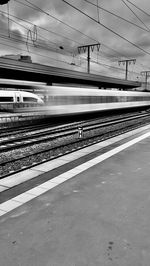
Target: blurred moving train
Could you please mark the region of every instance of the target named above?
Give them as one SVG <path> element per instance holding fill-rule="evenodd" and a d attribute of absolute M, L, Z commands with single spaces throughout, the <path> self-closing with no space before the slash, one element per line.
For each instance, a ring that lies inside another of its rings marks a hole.
<path fill-rule="evenodd" d="M 36 107 L 40 105 L 43 105 L 43 102 L 41 98 L 35 94 L 28 92 L 23 91 L 5 90 L 0 90 L 0 111 L 18 111 L 21 109 L 27 108 Z"/>
<path fill-rule="evenodd" d="M 109 110 L 130 109 L 132 108 L 145 109 L 150 107 L 150 93 L 148 92 L 131 91 L 107 90 L 88 88 L 71 87 L 49 86 L 41 86 L 37 88 L 43 93 L 43 100 L 35 94 L 23 91 L 8 91 L 0 90 L 0 108 L 5 106 L 7 108 L 11 107 L 9 105 L 13 106 L 12 110 L 15 112 L 29 112 L 36 111 L 45 112 L 46 114 L 58 116 L 65 115 L 71 115 L 84 113 L 104 111 Z"/>

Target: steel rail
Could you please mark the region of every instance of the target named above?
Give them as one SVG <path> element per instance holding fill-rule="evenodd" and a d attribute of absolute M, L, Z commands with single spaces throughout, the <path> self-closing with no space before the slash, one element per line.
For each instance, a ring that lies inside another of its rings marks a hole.
<path fill-rule="evenodd" d="M 122 118 L 116 119 L 112 121 L 106 122 L 102 122 L 100 123 L 98 122 L 93 125 L 88 125 L 89 122 L 81 123 L 81 122 L 71 126 L 67 126 L 57 129 L 49 129 L 45 131 L 47 132 L 39 132 L 24 136 L 22 136 L 14 138 L 8 140 L 4 140 L 0 141 L 0 152 L 8 151 L 13 149 L 17 149 L 21 147 L 23 148 L 31 145 L 38 144 L 44 141 L 52 141 L 57 139 L 58 138 L 69 136 L 78 133 L 78 127 L 82 126 L 83 128 L 84 126 L 84 132 L 88 132 L 87 131 L 112 125 L 122 122 L 126 122 L 135 119 L 149 116 L 149 114 L 141 114 L 139 115 L 126 118 Z"/>
<path fill-rule="evenodd" d="M 42 163 L 53 159 L 69 153 L 73 151 L 73 150 L 77 150 L 91 145 L 94 143 L 104 140 L 134 129 L 139 127 L 142 125 L 148 124 L 150 121 L 150 117 L 146 117 L 146 118 L 142 116 L 141 118 L 137 118 L 136 122 L 135 119 L 128 119 L 128 121 L 121 121 L 117 123 L 112 125 L 110 124 L 105 128 L 100 132 L 96 128 L 96 132 L 92 135 L 90 131 L 88 135 L 80 139 L 78 137 L 74 138 L 70 141 L 66 142 L 64 141 L 53 147 L 49 147 L 43 150 L 37 152 L 37 151 L 29 155 L 24 155 L 21 157 L 16 158 L 9 160 L 1 162 L 0 167 L 1 173 L 0 178 L 3 178 L 12 174 L 22 171 L 22 170 L 31 168 L 33 165 L 37 165 Z M 10 164 L 15 164 L 13 163 L 18 163 L 18 165 L 12 165 L 12 169 Z M 10 169 L 10 171 L 7 170 Z"/>

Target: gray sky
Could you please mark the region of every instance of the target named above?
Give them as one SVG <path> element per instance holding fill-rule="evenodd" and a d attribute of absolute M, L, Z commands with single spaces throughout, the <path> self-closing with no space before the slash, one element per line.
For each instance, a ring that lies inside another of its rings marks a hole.
<path fill-rule="evenodd" d="M 142 79 L 139 75 L 140 71 L 150 70 L 149 62 L 150 60 L 150 0 L 133 0 L 129 1 L 125 0 L 87 0 L 95 5 L 93 5 L 83 0 L 67 0 L 67 2 L 73 5 L 92 18 L 97 21 L 94 21 L 73 8 L 61 0 L 10 0 L 9 7 L 6 5 L 0 6 L 0 55 L 11 54 L 20 54 L 31 55 L 34 62 L 83 71 L 87 71 L 86 53 L 78 54 L 78 46 L 96 43 L 101 43 L 99 53 L 96 48 L 91 53 L 91 72 L 98 74 L 124 78 L 125 74 L 125 65 L 118 65 L 118 60 L 122 60 L 136 58 L 136 64 L 129 65 L 129 78 L 134 79 Z M 102 8 L 136 24 L 137 26 L 130 23 L 126 22 L 95 6 L 93 6 L 98 4 Z M 139 11 L 140 7 L 146 13 Z M 41 8 L 45 13 L 40 10 Z"/>

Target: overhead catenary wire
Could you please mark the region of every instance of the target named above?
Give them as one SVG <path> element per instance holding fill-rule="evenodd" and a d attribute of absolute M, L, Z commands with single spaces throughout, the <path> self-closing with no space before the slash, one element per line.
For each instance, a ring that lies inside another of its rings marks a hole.
<path fill-rule="evenodd" d="M 28 31 L 29 29 L 29 28 L 25 26 L 10 18 L 9 19 L 9 20 L 23 28 Z M 47 40 L 52 43 L 56 45 L 57 45 L 57 44 L 46 38 L 42 36 L 45 40 Z M 0 13 L 7 14 L 6 12 L 0 10 Z M 31 24 L 34 26 L 35 26 L 35 24 Z M 10 13 L 9 16 L 12 16 Z M 39 36 L 41 36 L 40 33 Z M 13 17 L 15 17 L 14 15 Z M 6 17 L 7 19 L 7 16 Z"/>
<path fill-rule="evenodd" d="M 13 17 L 17 18 L 26 22 L 34 26 L 35 26 L 35 24 L 23 19 L 21 19 L 15 16 L 11 15 Z M 40 45 L 41 46 L 39 46 L 38 42 L 36 47 L 41 49 L 41 48 L 45 49 L 44 48 L 48 50 L 49 48 L 48 47 L 44 47 Z M 27 28 L 13 20 L 12 21 L 14 22 L 21 26 L 22 26 L 26 29 L 29 29 Z M 48 41 L 50 40 L 46 38 L 43 39 L 46 39 Z M 54 44 L 57 44 L 53 42 L 51 42 Z M 5 13 L 7 12 L 3 12 L 1 13 Z M 116 52 L 115 49 L 114 51 Z M 113 50 L 112 48 L 111 50 Z M 105 54 L 104 52 L 103 54 Z M 0 12 L 1 12 L 1 11 L 0 10 Z M 40 27 L 39 26 L 39 28 L 40 28 Z M 30 44 L 30 46 L 31 46 L 31 45 Z"/>
<path fill-rule="evenodd" d="M 148 30 L 149 32 L 150 30 L 149 26 L 148 28 L 147 26 L 137 15 L 129 6 L 124 0 L 121 0 L 126 6 L 135 16 Z"/>
<path fill-rule="evenodd" d="M 123 68 L 121 68 L 106 64 L 107 63 L 102 63 L 98 62 L 93 59 L 91 59 L 91 62 L 96 63 L 94 64 L 105 66 L 103 67 L 111 68 L 120 72 L 124 72 L 126 70 Z M 133 73 L 137 75 L 139 75 L 139 72 L 132 71 L 128 70 L 129 73 Z M 85 56 L 84 58 L 83 56 L 82 59 L 86 60 Z"/>
<path fill-rule="evenodd" d="M 66 61 L 54 58 L 47 55 L 43 55 L 38 53 L 32 52 L 28 53 L 31 54 L 42 57 L 47 59 L 47 58 L 60 63 L 64 63 L 68 65 L 71 65 L 71 63 Z M 94 60 L 92 58 L 92 61 L 91 59 L 92 63 L 103 66 L 103 67 L 108 68 L 112 68 L 118 70 L 119 72 L 123 72 L 125 70 L 118 68 L 102 63 L 98 63 Z M 18 49 L 21 51 L 26 52 L 26 50 L 21 48 L 19 48 L 15 46 L 13 46 L 7 43 L 0 43 L 0 45 L 2 45 L 10 47 L 18 51 Z M 75 65 L 75 66 L 80 68 L 85 70 L 84 67 L 83 67 L 79 65 Z M 99 73 L 98 71 L 94 70 L 91 72 L 98 73 Z M 80 58 L 86 61 L 86 58 L 82 57 Z M 137 73 L 135 72 L 134 72 L 135 74 Z M 129 72 L 130 74 L 130 71 Z M 138 74 L 139 76 L 139 73 Z"/>
<path fill-rule="evenodd" d="M 11 21 L 15 23 L 21 27 L 22 27 L 28 31 L 26 32 L 30 31 L 28 30 L 30 29 L 25 26 L 19 23 L 12 19 L 10 19 Z M 11 16 L 18 19 L 26 22 L 32 25 L 33 26 L 35 26 L 35 24 L 23 19 L 17 17 L 13 15 L 9 15 Z M 44 47 L 47 51 L 49 48 L 47 46 L 45 47 L 42 46 L 37 43 L 36 44 L 36 48 L 43 48 L 44 50 Z M 19 42 L 26 43 L 26 41 L 23 41 L 19 39 L 15 39 L 11 36 L 11 39 L 15 41 L 16 41 L 18 40 Z M 58 45 L 57 44 L 53 42 L 46 38 L 43 38 L 46 40 L 54 44 L 54 45 Z M 4 14 L 4 15 L 8 13 L 5 13 L 7 12 L 1 11 L 0 12 Z M 1 38 L 4 38 L 4 34 L 3 36 L 1 35 L 0 35 Z M 28 46 L 31 46 L 31 44 L 29 45 L 28 43 Z M 25 39 L 27 38 L 25 37 L 24 37 Z M 116 52 L 115 49 L 114 52 Z M 14 32 L 13 35 L 15 34 Z M 5 38 L 7 38 L 6 36 Z M 113 50 L 112 48 L 111 50 Z M 17 34 L 16 35 L 17 37 Z M 22 36 L 23 38 L 23 35 Z"/>
<path fill-rule="evenodd" d="M 53 32 L 42 27 L 38 26 L 37 26 L 33 23 L 27 20 L 23 19 L 20 18 L 11 14 L 9 15 L 12 17 L 18 19 L 27 23 L 28 23 L 34 27 L 35 26 L 40 29 L 45 30 L 51 33 L 53 33 L 60 36 L 65 38 L 63 35 L 60 35 Z M 30 29 L 19 23 L 12 19 L 10 19 L 11 21 L 22 27 L 28 31 L 26 32 L 30 31 Z M 49 39 L 42 36 L 44 39 L 44 40 L 48 40 L 47 41 L 52 43 L 57 46 L 57 43 L 55 43 L 50 40 Z M 72 41 L 77 43 L 78 44 L 82 45 L 82 43 L 77 42 L 69 38 L 66 39 L 68 39 Z M 3 11 L 0 11 L 1 13 L 5 15 L 6 14 L 7 16 L 7 13 Z M 102 44 L 103 46 L 109 49 L 110 49 L 109 47 L 103 44 Z M 111 50 L 115 52 L 116 53 L 118 52 L 116 51 L 115 50 L 111 48 Z M 38 47 L 38 42 L 37 45 L 36 47 Z M 45 49 L 48 49 L 46 46 Z M 40 33 L 39 36 L 41 36 Z M 37 42 L 37 39 L 36 40 Z M 44 47 L 43 48 L 44 50 Z"/>
<path fill-rule="evenodd" d="M 11 17 L 12 17 L 16 18 L 21 21 L 25 22 L 33 26 L 35 26 L 40 29 L 41 28 L 43 30 L 47 31 L 51 33 L 54 33 L 56 35 L 60 35 L 58 34 L 57 34 L 49 30 L 46 29 L 36 25 L 33 23 L 24 19 L 18 17 L 11 14 L 8 15 Z M 25 26 L 10 18 L 8 19 L 15 23 L 19 25 L 21 27 L 22 27 L 28 31 L 30 29 Z M 58 45 L 52 41 L 51 40 L 44 37 L 43 38 L 48 40 L 50 42 L 56 44 L 54 45 Z M 7 13 L 3 11 L 0 10 L 0 13 L 5 14 L 6 14 L 7 17 Z M 71 39 L 69 39 L 72 41 L 75 41 Z M 63 37 L 62 35 L 61 37 Z"/>
<path fill-rule="evenodd" d="M 51 57 L 47 56 L 37 53 L 33 52 L 30 52 L 31 54 L 36 55 L 43 57 L 45 57 L 55 61 L 63 63 L 70 64 L 70 63 L 63 60 L 61 60 Z M 114 67 L 113 66 L 102 63 L 98 63 L 92 59 L 92 62 L 98 65 L 101 65 L 108 68 L 111 68 L 115 69 L 119 71 L 123 71 L 123 69 L 121 69 Z M 3 45 L 14 48 L 14 49 L 18 50 L 18 48 L 14 46 L 4 43 L 0 43 L 2 45 Z M 4 39 L 6 39 L 9 37 L 5 36 L 0 36 L 1 37 Z M 27 51 L 21 48 L 19 48 L 19 50 L 23 51 Z M 30 44 L 29 45 L 30 47 L 34 47 L 34 45 Z M 83 68 L 82 66 L 76 65 L 76 67 L 80 67 Z M 41 49 L 41 47 L 39 47 L 37 48 Z M 85 60 L 87 60 L 83 58 L 83 57 L 81 58 Z M 94 72 L 97 72 L 95 69 Z M 17 42 L 17 39 L 16 40 Z"/>
<path fill-rule="evenodd" d="M 86 2 L 98 8 L 99 9 L 103 10 L 103 11 L 112 15 L 115 16 L 115 17 L 120 19 L 130 24 L 143 30 L 147 32 L 150 32 L 150 29 L 149 28 L 147 29 L 144 28 L 135 23 L 120 16 L 102 7 L 91 2 L 87 0 L 83 0 Z"/>
<path fill-rule="evenodd" d="M 140 75 L 140 73 L 143 69 L 143 67 L 147 69 L 149 69 L 149 66 L 147 66 L 141 63 L 140 64 L 136 63 L 136 70 L 137 68 L 136 73 L 134 70 L 134 74 Z M 101 59 L 106 60 L 106 56 L 102 56 L 104 55 L 102 54 L 106 55 L 105 54 L 104 52 L 99 52 L 100 59 L 103 58 Z M 121 69 L 114 66 L 109 65 L 111 66 L 109 67 L 116 69 L 116 70 L 119 69 L 117 70 Z M 97 55 L 94 51 L 93 53 L 95 56 L 97 58 Z M 95 60 L 98 62 L 98 65 L 99 63 L 98 59 Z M 118 63 L 118 58 L 117 60 L 117 65 Z M 116 63 L 116 61 L 113 62 Z M 131 71 L 129 70 L 128 70 L 129 72 Z"/>
<path fill-rule="evenodd" d="M 46 50 L 48 51 L 52 51 L 58 54 L 58 51 L 54 48 L 46 46 L 43 46 L 37 43 L 35 47 L 35 44 L 32 43 L 32 41 L 30 42 L 26 45 L 26 37 L 24 37 L 24 40 L 22 40 L 15 38 L 11 36 L 11 38 L 8 37 L 8 36 L 0 34 L 0 38 L 5 40 L 9 40 L 10 41 L 19 43 L 24 44 L 27 46 L 28 44 L 27 51 L 30 52 L 29 47 L 33 48 L 34 46 L 34 48 L 46 51 Z M 69 56 L 72 54 L 68 53 L 64 53 L 66 54 L 60 52 L 59 54 L 61 55 L 65 55 Z"/>
<path fill-rule="evenodd" d="M 116 50 L 109 47 L 106 45 L 105 44 L 102 44 L 104 47 L 106 47 L 107 49 L 111 50 L 117 54 L 118 54 L 122 56 L 122 54 L 118 53 L 118 51 L 115 50 Z M 85 36 L 85 34 L 82 33 L 80 30 L 80 33 L 83 34 Z M 86 35 L 87 37 L 90 38 L 90 36 Z M 71 41 L 74 41 L 74 40 L 70 39 Z M 45 48 L 43 47 L 43 49 L 46 49 L 46 47 Z M 42 49 L 41 47 L 38 48 Z M 37 8 L 34 9 L 37 10 Z M 32 25 L 35 25 L 32 23 Z M 76 30 L 75 27 L 74 30 Z M 26 20 L 27 23 L 28 21 Z M 17 3 L 18 1 L 16 1 Z M 29 3 L 29 1 L 27 1 Z M 39 26 L 38 27 L 40 28 Z M 41 27 L 42 30 L 42 27 Z M 65 38 L 64 36 L 63 37 Z M 97 40 L 94 40 L 97 41 Z M 21 20 L 20 18 L 19 18 Z M 39 10 L 40 11 L 40 10 Z M 23 20 L 23 19 L 22 19 Z M 15 21 L 16 22 L 16 21 Z M 29 22 L 30 23 L 30 22 Z M 46 29 L 47 30 L 47 29 Z M 69 38 L 68 39 L 69 39 Z M 64 54 L 64 53 L 63 53 Z"/>
<path fill-rule="evenodd" d="M 33 8 L 38 11 L 38 10 L 42 13 L 46 14 L 47 16 L 52 18 L 63 24 L 68 27 L 81 34 L 82 35 L 83 35 L 88 38 L 90 38 L 90 39 L 95 41 L 95 39 L 91 37 L 90 37 L 84 33 L 74 27 L 63 21 L 59 19 L 55 16 L 40 8 L 36 5 L 27 0 L 23 0 L 30 4 L 31 5 L 27 7 Z M 18 0 L 14 0 L 14 1 L 26 6 L 26 5 Z"/>
<path fill-rule="evenodd" d="M 47 55 L 43 55 L 38 53 L 32 52 L 28 53 L 30 54 L 37 55 L 45 58 L 49 58 L 49 59 L 63 63 L 69 64 L 70 66 L 70 62 L 69 62 L 62 60 L 57 59 L 52 57 L 50 57 Z M 11 47 L 16 50 L 18 51 L 19 50 L 25 52 L 27 52 L 25 49 L 19 48 L 15 46 L 11 45 L 7 43 L 0 43 L 0 45 L 2 45 L 6 46 Z"/>
<path fill-rule="evenodd" d="M 27 0 L 24 0 L 30 4 L 31 5 L 28 5 L 18 0 L 13 0 L 16 2 L 22 5 L 26 6 L 42 13 L 43 13 L 49 17 L 51 17 L 57 21 L 72 29 L 77 32 L 78 32 L 82 35 L 86 37 L 90 40 L 97 42 L 95 43 L 100 42 L 101 44 L 102 45 L 108 49 L 111 50 L 120 56 L 125 57 L 125 56 L 114 49 L 103 43 L 101 41 L 94 38 L 80 31 L 74 27 L 63 21 L 59 19 L 55 16 L 52 15 L 44 10 L 40 8 L 36 5 Z"/>
<path fill-rule="evenodd" d="M 34 4 L 34 7 L 33 5 L 30 1 L 26 1 L 32 5 L 28 5 L 24 3 L 19 1 L 20 0 L 13 0 L 16 2 L 23 5 L 28 7 L 37 11 L 45 14 L 49 16 L 63 24 L 68 27 L 69 27 L 77 32 L 78 32 L 89 39 L 90 40 L 92 40 L 96 42 L 96 43 L 98 42 L 102 43 L 100 44 L 102 45 L 108 49 L 114 52 L 116 52 L 114 53 L 119 55 L 117 56 L 125 57 L 125 56 L 117 51 L 111 47 L 110 47 L 98 40 L 93 38 L 90 36 L 86 34 L 85 34 L 74 27 L 73 27 L 59 19 L 55 16 L 51 15 L 50 13 L 46 12 L 42 9 L 38 7 L 38 6 Z M 41 28 L 42 30 L 42 27 Z"/>
<path fill-rule="evenodd" d="M 148 16 L 150 16 L 150 14 L 148 13 L 144 10 L 133 3 L 131 1 L 127 0 L 126 1 L 128 2 L 142 12 Z"/>
<path fill-rule="evenodd" d="M 78 42 L 77 41 L 65 36 L 61 34 L 45 28 L 38 25 L 38 26 L 36 25 L 37 28 L 47 32 L 51 33 L 60 37 L 76 43 L 78 44 L 82 44 Z M 21 18 L 20 18 L 17 16 L 10 14 L 8 15 L 19 20 L 27 23 L 33 26 L 36 24 L 31 22 L 31 21 Z M 5 11 L 1 11 L 0 9 L 0 13 L 7 14 Z"/>
<path fill-rule="evenodd" d="M 117 54 L 118 55 L 122 55 L 121 56 L 123 55 L 121 54 L 117 51 L 115 49 L 111 48 L 106 45 L 105 46 L 102 42 L 101 45 L 102 45 L 110 50 L 111 50 Z M 133 43 L 128 40 L 127 41 L 131 44 L 132 44 L 137 48 L 148 54 L 150 54 L 150 53 L 146 51 L 140 47 Z M 148 30 L 147 30 L 141 27 L 136 24 L 133 23 L 133 25 L 134 25 L 148 32 L 150 31 Z M 143 67 L 149 68 L 149 66 L 145 66 L 145 65 L 141 63 L 139 64 Z M 87 0 L 83 0 L 90 3 L 96 6 L 97 8 L 97 5 L 92 3 Z M 132 22 L 127 20 L 124 21 L 131 23 L 132 25 Z M 113 13 L 113 15 L 115 15 L 120 18 L 121 18 L 121 17 Z M 121 36 L 120 36 L 118 37 L 125 38 Z M 116 57 L 116 55 L 114 56 L 112 57 Z M 102 8 L 101 8 L 102 10 L 104 9 Z M 100 21 L 99 24 L 101 24 Z M 116 34 L 118 35 L 117 32 Z M 110 13 L 112 13 L 111 11 Z M 104 26 L 105 28 L 105 25 Z"/>
<path fill-rule="evenodd" d="M 99 25 L 103 27 L 109 31 L 122 39 L 138 49 L 150 56 L 150 52 L 147 51 L 142 48 L 129 40 L 113 30 L 102 23 L 101 22 L 97 22 L 97 20 L 90 16 L 86 13 L 81 10 L 75 6 L 71 4 L 65 0 L 61 0 L 79 12 L 85 16 L 92 20 Z"/>
<path fill-rule="evenodd" d="M 23 44 L 26 44 L 26 37 L 24 34 L 25 38 L 24 36 L 24 41 L 21 39 L 17 39 L 17 38 L 15 39 L 12 35 L 11 33 L 11 37 L 9 37 L 5 35 L 0 35 L 0 38 L 3 39 L 8 39 L 10 41 L 14 41 L 19 42 Z M 48 46 L 44 47 L 43 47 L 37 43 L 36 46 L 34 44 L 30 43 L 28 43 L 28 46 L 33 47 L 35 47 L 41 49 L 45 48 L 44 49 L 48 50 Z M 28 30 L 28 28 L 22 25 L 21 25 L 15 21 L 12 21 L 19 25 L 23 27 L 27 30 Z M 13 46 L 7 45 L 5 46 L 9 46 L 11 47 Z M 70 56 L 70 52 L 68 55 Z M 52 48 L 49 49 L 52 50 Z M 29 49 L 28 52 L 30 52 Z M 62 53 L 63 52 L 59 53 L 62 54 Z M 56 48 L 55 51 L 56 53 Z M 10 20 L 12 20 L 11 18 Z M 26 51 L 25 49 L 24 51 Z M 23 38 L 23 35 L 22 36 Z M 54 52 L 54 49 L 53 50 Z M 64 53 L 63 54 L 64 56 Z"/>
<path fill-rule="evenodd" d="M 46 55 L 42 55 L 38 53 L 32 52 L 31 53 L 31 54 L 40 56 L 46 58 L 48 58 L 55 61 L 67 64 L 68 65 L 69 64 L 70 66 L 70 63 L 65 61 L 56 59 L 57 58 L 50 57 Z M 18 48 L 15 46 L 10 45 L 5 43 L 0 43 L 0 45 L 9 46 L 7 47 L 12 47 L 14 49 L 18 50 Z M 79 65 L 76 65 L 76 67 L 78 67 L 82 69 L 84 69 L 85 72 L 85 68 Z M 19 48 L 20 51 L 25 51 L 25 52 L 27 51 L 21 48 Z M 99 71 L 94 70 L 94 73 L 98 73 L 99 75 Z M 83 57 L 82 59 L 84 59 Z"/>
<path fill-rule="evenodd" d="M 53 48 L 48 45 L 44 46 L 40 44 L 39 44 L 37 39 L 35 40 L 36 42 L 36 46 L 34 41 L 33 43 L 35 47 L 35 48 L 39 48 L 42 49 L 42 48 L 46 50 L 52 50 L 52 49 L 58 52 L 58 50 L 60 54 L 64 54 L 64 52 L 62 52 L 58 46 L 58 44 L 53 42 L 47 38 L 46 38 L 42 36 L 40 35 L 42 34 L 37 34 L 40 36 L 45 40 L 53 44 L 54 46 L 55 44 L 55 48 Z M 24 37 L 26 40 L 24 41 L 20 39 L 18 39 L 19 42 L 21 42 L 25 44 L 26 44 L 28 52 L 30 50 L 28 49 L 29 43 L 29 37 L 28 35 L 30 30 L 30 35 L 32 31 L 27 27 L 19 23 L 12 19 L 9 20 L 15 23 L 21 27 L 22 27 L 27 30 L 27 35 L 28 36 Z M 12 40 L 16 41 L 18 40 L 16 39 L 15 39 L 11 36 L 9 37 L 11 41 Z M 4 39 L 4 35 L 2 36 L 0 35 L 1 39 L 3 37 Z M 71 54 L 68 51 L 69 55 Z M 35 24 L 31 24 L 34 25 L 35 27 Z M 6 39 L 7 37 L 7 36 L 5 37 Z M 43 41 L 42 38 L 41 41 Z M 4 13 L 6 13 L 5 11 Z M 23 33 L 22 36 L 23 37 Z M 16 35 L 17 37 L 17 34 Z"/>
<path fill-rule="evenodd" d="M 18 42 L 22 44 L 26 44 L 26 35 L 23 35 L 22 33 L 22 39 L 16 38 L 15 39 L 15 35 L 17 38 L 18 36 L 17 34 L 13 32 L 13 35 L 12 33 L 10 37 L 6 36 L 8 35 L 0 34 L 0 38 L 3 39 L 8 39 L 8 41 L 13 41 Z M 42 50 L 42 48 L 45 49 L 52 49 L 52 47 L 44 46 L 43 46 L 39 43 L 37 43 L 36 46 L 36 48 L 39 48 L 39 46 Z M 29 42 L 29 45 L 33 44 L 32 40 L 30 44 Z M 35 45 L 31 45 L 34 47 L 35 47 Z M 40 42 L 40 39 L 39 40 Z"/>

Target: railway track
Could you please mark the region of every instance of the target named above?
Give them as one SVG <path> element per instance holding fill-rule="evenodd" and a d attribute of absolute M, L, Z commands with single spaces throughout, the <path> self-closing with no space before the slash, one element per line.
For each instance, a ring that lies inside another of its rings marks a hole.
<path fill-rule="evenodd" d="M 1 135 L 0 142 L 0 152 L 8 151 L 14 149 L 18 149 L 18 148 L 40 143 L 44 141 L 52 141 L 58 138 L 71 135 L 76 134 L 78 133 L 78 129 L 79 127 L 83 127 L 84 128 L 84 132 L 95 129 L 104 127 L 115 124 L 116 123 L 124 122 L 125 118 L 127 122 L 128 121 L 133 119 L 133 115 L 129 115 L 123 118 L 119 117 L 111 119 L 99 119 L 92 121 L 86 121 L 70 123 L 64 126 L 64 125 L 59 126 L 50 128 L 40 129 L 42 127 L 38 125 L 38 129 L 34 128 L 36 131 L 27 132 L 25 131 L 26 129 L 21 130 L 21 132 L 17 134 L 15 133 L 17 132 L 12 132 L 11 135 Z M 139 116 L 139 113 L 138 115 L 134 115 L 134 119 L 136 119 L 140 117 L 146 117 L 149 115 L 147 114 L 143 114 Z M 105 121 L 108 120 L 110 121 Z"/>
<path fill-rule="evenodd" d="M 98 119 L 94 120 L 71 123 L 67 125 L 62 125 L 58 127 L 48 128 L 35 130 L 30 132 L 21 132 L 13 137 L 9 136 L 1 136 L 0 141 L 0 178 L 3 178 L 9 175 L 31 167 L 31 166 L 39 164 L 46 161 L 51 160 L 62 155 L 92 144 L 109 138 L 123 133 L 129 131 L 146 124 L 150 122 L 150 117 L 149 113 L 143 112 L 144 113 L 136 114 L 134 112 L 134 116 L 130 114 L 109 119 Z M 82 127 L 84 129 L 82 137 L 80 139 L 78 132 L 78 127 Z"/>
<path fill-rule="evenodd" d="M 9 145 L 12 145 L 17 147 L 17 142 L 22 143 L 27 140 L 31 139 L 35 137 L 36 138 L 42 134 L 42 136 L 47 135 L 53 133 L 57 133 L 64 132 L 71 128 L 72 129 L 76 129 L 81 126 L 84 127 L 90 124 L 90 125 L 94 124 L 96 126 L 97 124 L 109 122 L 119 120 L 117 119 L 122 119 L 122 115 L 117 115 L 119 116 L 114 116 L 102 118 L 95 119 L 92 121 L 93 120 L 83 121 L 77 122 L 77 121 L 70 123 L 65 124 L 67 125 L 62 124 L 55 126 L 50 123 L 43 124 L 39 124 L 32 126 L 31 125 L 20 128 L 15 129 L 11 129 L 9 128 L 3 132 L 2 130 L 0 133 L 0 147 L 1 151 L 3 150 L 7 150 L 7 145 L 9 151 Z M 135 116 L 135 117 L 139 115 L 137 112 L 133 114 L 127 114 L 123 117 L 125 118 L 129 118 Z"/>

